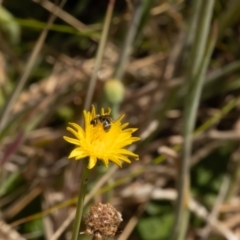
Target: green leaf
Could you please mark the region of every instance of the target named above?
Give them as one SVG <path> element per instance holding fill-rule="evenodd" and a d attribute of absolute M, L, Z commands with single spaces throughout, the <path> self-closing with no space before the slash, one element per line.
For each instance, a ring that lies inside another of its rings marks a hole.
<path fill-rule="evenodd" d="M 137 228 L 143 240 L 159 240 L 168 238 L 170 235 L 171 228 L 173 221 L 173 215 L 167 214 L 162 216 L 156 217 L 145 218 L 140 220 L 137 226 Z"/>
<path fill-rule="evenodd" d="M 0 197 L 7 193 L 10 189 L 12 189 L 16 186 L 19 181 L 20 177 L 20 170 L 19 172 L 18 170 L 14 172 L 0 184 Z"/>
<path fill-rule="evenodd" d="M 156 203 L 150 202 L 149 202 L 146 207 L 146 211 L 149 215 L 154 216 L 152 215 L 156 215 L 160 213 L 161 213 L 163 206 L 160 205 Z"/>
<path fill-rule="evenodd" d="M 6 10 L 6 9 L 1 6 L 0 7 L 0 25 L 1 27 L 8 37 L 9 41 L 13 44 L 15 44 L 19 43 L 20 37 L 20 27 L 17 22 L 13 21 L 14 19 L 14 18 L 11 14 L 11 13 Z"/>

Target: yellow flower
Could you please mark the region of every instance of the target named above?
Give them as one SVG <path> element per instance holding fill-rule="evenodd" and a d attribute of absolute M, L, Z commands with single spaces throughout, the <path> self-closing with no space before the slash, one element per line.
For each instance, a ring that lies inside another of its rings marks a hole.
<path fill-rule="evenodd" d="M 140 140 L 140 138 L 131 136 L 133 135 L 131 134 L 137 130 L 137 128 L 126 128 L 128 125 L 128 123 L 121 124 L 121 120 L 123 119 L 124 115 L 123 115 L 115 121 L 111 120 L 111 126 L 109 130 L 104 129 L 103 122 L 100 121 L 90 122 L 97 117 L 94 106 L 92 106 L 91 112 L 83 111 L 84 117 L 84 128 L 75 123 L 68 123 L 72 127 L 67 127 L 67 130 L 73 134 L 75 138 L 64 136 L 64 139 L 69 142 L 78 146 L 70 153 L 69 158 L 74 158 L 77 160 L 89 157 L 89 162 L 88 167 L 89 169 L 93 168 L 96 164 L 98 159 L 99 160 L 103 161 L 106 167 L 108 167 L 109 160 L 121 167 L 123 162 L 131 163 L 129 156 L 139 161 L 139 156 L 128 150 L 124 148 L 132 143 Z M 101 116 L 108 116 L 111 112 L 110 107 L 106 112 L 101 108 Z"/>

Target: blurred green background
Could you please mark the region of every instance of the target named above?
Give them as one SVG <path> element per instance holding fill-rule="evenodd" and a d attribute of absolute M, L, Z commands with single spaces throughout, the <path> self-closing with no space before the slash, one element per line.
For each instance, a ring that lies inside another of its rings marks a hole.
<path fill-rule="evenodd" d="M 61 137 L 67 135 L 66 128 L 68 122 L 81 122 L 87 99 L 98 108 L 111 106 L 114 120 L 120 114 L 126 114 L 124 121 L 139 129 L 134 136 L 141 136 L 141 141 L 132 147 L 141 159 L 120 169 L 114 169 L 113 164 L 107 170 L 101 164 L 94 169 L 90 176 L 89 193 L 107 174 L 107 179 L 98 189 L 84 209 L 85 214 L 94 202 L 110 202 L 122 213 L 123 219 L 119 233 L 114 239 L 153 240 L 177 239 L 240 240 L 240 154 L 239 150 L 240 128 L 239 108 L 240 68 L 240 0 L 224 0 L 116 0 L 99 68 L 96 74 L 96 84 L 92 87 L 93 97 L 89 92 L 98 50 L 109 0 L 54 1 L 22 0 L 0 0 L 0 208 L 0 240 L 29 239 L 39 240 L 70 239 L 73 218 L 64 226 L 64 222 L 75 208 L 82 163 L 66 158 L 72 149 Z M 173 236 L 177 233 L 179 212 L 175 209 L 189 209 L 190 214 L 186 229 L 179 225 L 186 237 Z M 106 92 L 106 84 L 112 79 L 117 79 L 120 89 L 110 86 L 110 95 L 124 90 L 124 96 L 116 103 Z M 176 196 L 176 192 L 182 192 L 187 183 L 180 179 L 184 176 L 191 181 L 189 196 L 184 195 L 184 205 Z M 52 22 L 54 5 L 64 5 L 56 12 L 57 16 Z M 81 239 L 91 239 L 91 236 L 81 235 Z M 187 171 L 182 173 L 183 166 L 187 166 Z M 61 233 L 56 238 L 56 232 L 60 229 Z"/>

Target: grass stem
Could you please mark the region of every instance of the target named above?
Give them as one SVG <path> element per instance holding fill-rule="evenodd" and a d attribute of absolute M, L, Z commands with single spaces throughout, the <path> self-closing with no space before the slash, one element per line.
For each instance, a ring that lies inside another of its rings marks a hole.
<path fill-rule="evenodd" d="M 115 79 L 122 80 L 123 75 L 125 71 L 126 66 L 128 65 L 129 59 L 131 52 L 133 42 L 139 25 L 142 15 L 144 5 L 144 1 L 149 1 L 147 0 L 137 0 L 136 3 L 134 10 L 133 16 L 131 20 L 129 30 L 128 28 L 128 33 L 126 34 L 126 38 L 121 52 L 114 77 Z"/>
<path fill-rule="evenodd" d="M 213 10 L 215 0 L 209 0 L 201 4 L 198 22 L 199 30 L 197 32 L 193 46 L 193 59 L 191 59 L 192 63 L 190 66 L 188 78 L 188 88 L 185 105 L 184 114 L 184 119 L 183 134 L 184 140 L 182 156 L 180 163 L 178 178 L 178 193 L 176 213 L 172 237 L 174 239 L 182 240 L 186 239 L 186 232 L 188 227 L 189 217 L 189 208 L 190 186 L 190 178 L 189 174 L 190 168 L 190 162 L 192 147 L 192 134 L 194 130 L 199 103 L 207 67 L 208 65 L 217 36 L 216 33 L 212 38 L 209 46 L 207 50 L 207 41 Z"/>
<path fill-rule="evenodd" d="M 87 184 L 88 180 L 89 170 L 86 163 L 83 163 L 83 167 L 80 184 L 79 189 L 79 193 L 78 197 L 77 208 L 75 217 L 74 222 L 73 231 L 71 240 L 75 240 L 79 239 L 79 233 L 82 216 L 83 211 L 84 199 L 85 197 Z"/>
<path fill-rule="evenodd" d="M 96 84 L 98 72 L 101 64 L 104 52 L 104 49 L 106 42 L 111 21 L 112 17 L 113 10 L 114 8 L 115 0 L 109 0 L 108 8 L 107 11 L 105 19 L 104 26 L 100 41 L 96 57 L 96 61 L 94 65 L 94 69 L 91 77 L 89 86 L 85 103 L 84 108 L 85 109 L 89 109 L 91 104 L 94 91 Z"/>
<path fill-rule="evenodd" d="M 30 75 L 35 63 L 38 56 L 41 50 L 50 28 L 56 18 L 56 10 L 52 16 L 50 18 L 45 28 L 40 35 L 31 54 L 26 66 L 25 71 L 24 71 L 22 76 L 19 80 L 17 85 L 12 94 L 6 102 L 5 106 L 3 110 L 0 114 L 0 132 L 4 129 L 9 119 L 11 109 L 17 100 L 17 99 L 28 79 Z M 67 0 L 62 0 L 59 6 L 61 8 L 63 7 L 66 1 Z"/>

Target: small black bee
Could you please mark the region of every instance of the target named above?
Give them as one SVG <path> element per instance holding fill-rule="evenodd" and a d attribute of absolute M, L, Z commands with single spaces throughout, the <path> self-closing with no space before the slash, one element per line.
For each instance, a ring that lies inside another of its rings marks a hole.
<path fill-rule="evenodd" d="M 103 127 L 103 128 L 107 133 L 110 130 L 111 126 L 112 119 L 110 115 L 98 115 L 93 119 L 91 120 L 90 125 L 91 123 L 94 127 L 95 126 L 99 123 L 102 123 Z"/>

